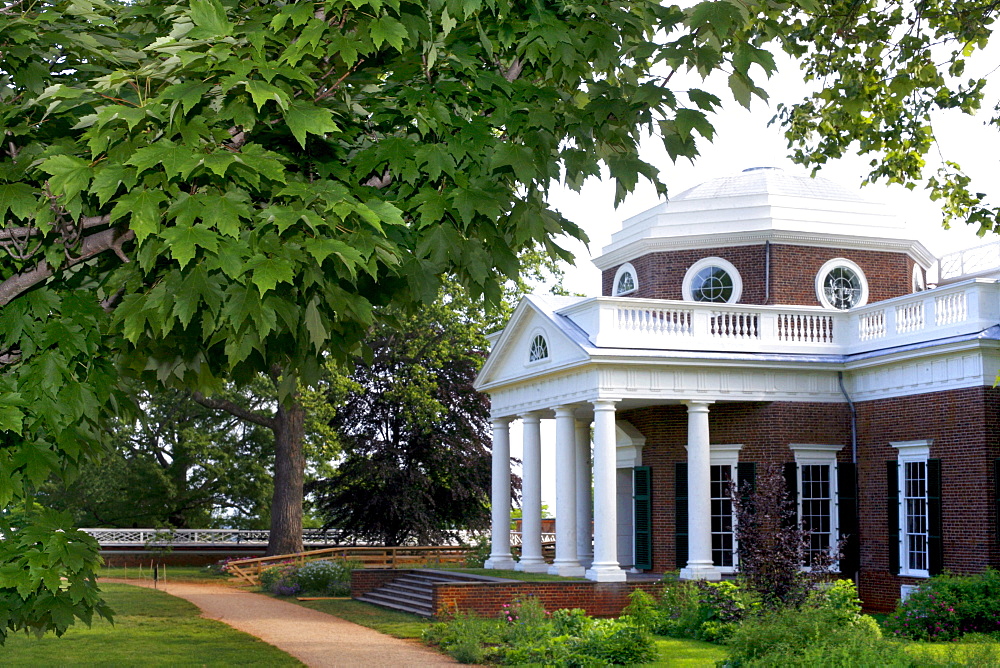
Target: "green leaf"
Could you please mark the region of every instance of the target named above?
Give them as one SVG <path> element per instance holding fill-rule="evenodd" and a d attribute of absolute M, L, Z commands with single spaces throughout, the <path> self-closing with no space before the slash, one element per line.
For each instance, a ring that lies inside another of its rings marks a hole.
<path fill-rule="evenodd" d="M 252 272 L 251 280 L 258 288 L 262 297 L 268 290 L 273 290 L 278 283 L 291 283 L 294 279 L 293 265 L 287 260 L 283 258 L 258 256 L 247 261 L 246 270 Z"/>
<path fill-rule="evenodd" d="M 96 172 L 91 189 L 98 197 L 99 203 L 103 206 L 116 194 L 120 185 L 127 182 L 127 188 L 135 182 L 134 171 L 119 164 L 109 164 L 101 168 Z"/>
<path fill-rule="evenodd" d="M 225 10 L 217 0 L 191 0 L 191 18 L 198 30 L 189 33 L 190 37 L 197 39 L 232 35 L 234 26 L 228 21 Z"/>
<path fill-rule="evenodd" d="M 14 215 L 23 219 L 30 218 L 33 214 L 37 205 L 34 189 L 26 184 L 20 183 L 5 183 L 0 185 L 0 222 L 4 218 L 8 210 Z"/>
<path fill-rule="evenodd" d="M 319 351 L 323 349 L 329 336 L 327 329 L 324 324 L 318 310 L 317 305 L 318 300 L 314 297 L 307 305 L 305 313 L 305 325 L 315 349 Z"/>
<path fill-rule="evenodd" d="M 175 259 L 182 268 L 196 256 L 196 247 L 201 247 L 212 252 L 218 250 L 218 237 L 215 232 L 200 225 L 186 227 L 174 227 L 161 231 L 160 236 L 168 243 L 170 255 Z"/>
<path fill-rule="evenodd" d="M 176 175 L 185 179 L 196 166 L 201 162 L 201 155 L 194 153 L 189 147 L 177 145 L 167 141 L 160 141 L 150 146 L 139 149 L 125 163 L 136 167 L 139 173 L 160 165 L 168 176 Z"/>
<path fill-rule="evenodd" d="M 384 16 L 370 23 L 369 30 L 370 37 L 377 48 L 382 46 L 386 42 L 398 50 L 402 50 L 403 45 L 403 41 L 407 36 L 407 30 L 399 21 L 389 16 Z"/>
<path fill-rule="evenodd" d="M 9 405 L 0 405 L 0 430 L 13 432 L 20 435 L 22 433 L 24 413 L 19 408 Z"/>
<path fill-rule="evenodd" d="M 280 88 L 265 82 L 257 80 L 251 80 L 246 82 L 246 87 L 251 96 L 259 112 L 268 101 L 275 101 L 282 110 L 288 109 L 289 101 L 288 94 Z"/>
<path fill-rule="evenodd" d="M 40 169 L 51 175 L 49 182 L 50 189 L 54 195 L 61 196 L 66 200 L 71 199 L 87 188 L 93 175 L 93 170 L 89 162 L 71 155 L 58 155 L 41 162 Z"/>
<path fill-rule="evenodd" d="M 141 244 L 149 235 L 159 231 L 162 214 L 160 207 L 167 199 L 161 190 L 134 190 L 118 198 L 116 203 L 111 212 L 111 222 L 115 221 L 126 215 L 131 215 L 129 228 L 136 234 L 137 239 Z"/>
<path fill-rule="evenodd" d="M 341 129 L 333 120 L 333 115 L 331 111 L 308 103 L 300 102 L 292 102 L 284 113 L 285 120 L 293 135 L 304 149 L 306 134 L 309 133 L 321 136 L 333 132 L 337 132 Z"/>

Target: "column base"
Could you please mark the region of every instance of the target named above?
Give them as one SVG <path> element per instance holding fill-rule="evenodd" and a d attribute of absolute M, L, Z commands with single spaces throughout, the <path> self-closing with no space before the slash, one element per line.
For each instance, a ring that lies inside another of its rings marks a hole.
<path fill-rule="evenodd" d="M 515 570 L 528 573 L 547 573 L 549 566 L 543 559 L 539 559 L 538 561 L 521 559 L 515 566 Z"/>
<path fill-rule="evenodd" d="M 548 569 L 548 574 L 566 577 L 582 577 L 585 573 L 585 568 L 577 562 L 569 561 L 562 563 L 556 561 Z"/>
<path fill-rule="evenodd" d="M 512 557 L 503 555 L 495 556 L 491 555 L 484 563 L 484 568 L 498 570 L 514 570 L 516 564 Z"/>
<path fill-rule="evenodd" d="M 679 574 L 679 579 L 684 580 L 698 580 L 717 581 L 721 580 L 721 571 L 713 565 L 697 564 L 683 567 Z"/>
<path fill-rule="evenodd" d="M 591 567 L 593 563 L 593 554 L 587 554 L 578 556 L 578 561 L 580 565 L 587 569 Z"/>
<path fill-rule="evenodd" d="M 596 565 L 585 571 L 585 577 L 589 580 L 599 582 L 624 582 L 627 578 L 626 572 L 622 570 L 617 566 L 602 566 Z"/>

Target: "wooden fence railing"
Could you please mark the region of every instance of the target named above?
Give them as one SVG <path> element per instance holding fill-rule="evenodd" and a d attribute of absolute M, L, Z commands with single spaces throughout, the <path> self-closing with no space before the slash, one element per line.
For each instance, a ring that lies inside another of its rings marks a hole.
<path fill-rule="evenodd" d="M 341 559 L 361 563 L 363 568 L 402 568 L 448 564 L 463 564 L 469 554 L 475 548 L 459 546 L 412 546 L 408 547 L 341 547 L 307 551 L 298 553 L 230 561 L 227 566 L 227 570 L 231 575 L 248 584 L 259 584 L 260 573 L 269 567 L 287 562 L 302 563 L 317 559 Z"/>

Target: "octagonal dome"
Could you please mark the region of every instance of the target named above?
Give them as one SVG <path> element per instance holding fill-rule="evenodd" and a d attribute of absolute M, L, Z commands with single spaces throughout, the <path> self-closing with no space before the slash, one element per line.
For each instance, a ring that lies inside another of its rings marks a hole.
<path fill-rule="evenodd" d="M 935 260 L 924 246 L 910 237 L 903 222 L 890 213 L 884 205 L 867 200 L 858 192 L 827 179 L 794 174 L 772 167 L 754 167 L 733 175 L 716 178 L 690 188 L 646 211 L 626 220 L 594 263 L 603 270 L 649 253 L 683 249 L 749 245 L 766 242 L 828 247 L 905 251 L 926 268 Z"/>

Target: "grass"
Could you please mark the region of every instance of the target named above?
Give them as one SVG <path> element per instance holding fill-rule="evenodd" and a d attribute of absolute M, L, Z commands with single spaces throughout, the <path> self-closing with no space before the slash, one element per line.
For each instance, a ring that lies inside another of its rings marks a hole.
<path fill-rule="evenodd" d="M 728 652 L 724 646 L 696 640 L 669 638 L 661 636 L 655 636 L 655 645 L 659 656 L 657 661 L 650 666 L 677 668 L 714 667 L 717 662 L 727 659 Z"/>
<path fill-rule="evenodd" d="M 159 576 L 160 580 L 183 582 L 207 582 L 212 581 L 222 583 L 232 579 L 229 575 L 212 570 L 206 567 L 190 566 L 168 566 L 159 568 Z M 98 578 L 122 578 L 148 580 L 153 581 L 153 571 L 149 566 L 124 568 L 104 566 L 98 572 Z"/>
<path fill-rule="evenodd" d="M 49 635 L 39 639 L 20 634 L 9 636 L 6 645 L 0 650 L 1 662 L 5 667 L 91 666 L 124 667 L 158 667 L 190 665 L 227 667 L 236 665 L 281 666 L 302 666 L 300 662 L 274 647 L 219 622 L 200 618 L 198 609 L 193 604 L 160 591 L 120 584 L 105 584 L 102 588 L 106 600 L 116 612 L 114 625 L 102 620 L 94 622 L 91 628 L 79 623 L 60 638 Z"/>
<path fill-rule="evenodd" d="M 420 616 L 382 608 L 366 603 L 345 598 L 311 601 L 298 601 L 294 598 L 281 598 L 284 600 L 340 618 L 397 638 L 408 639 L 420 639 L 423 631 L 433 625 L 432 621 Z"/>
<path fill-rule="evenodd" d="M 904 642 L 905 651 L 919 661 L 938 666 L 995 666 L 1000 665 L 1000 643 L 980 640 L 974 641 L 966 641 L 960 640 L 956 642 Z"/>

